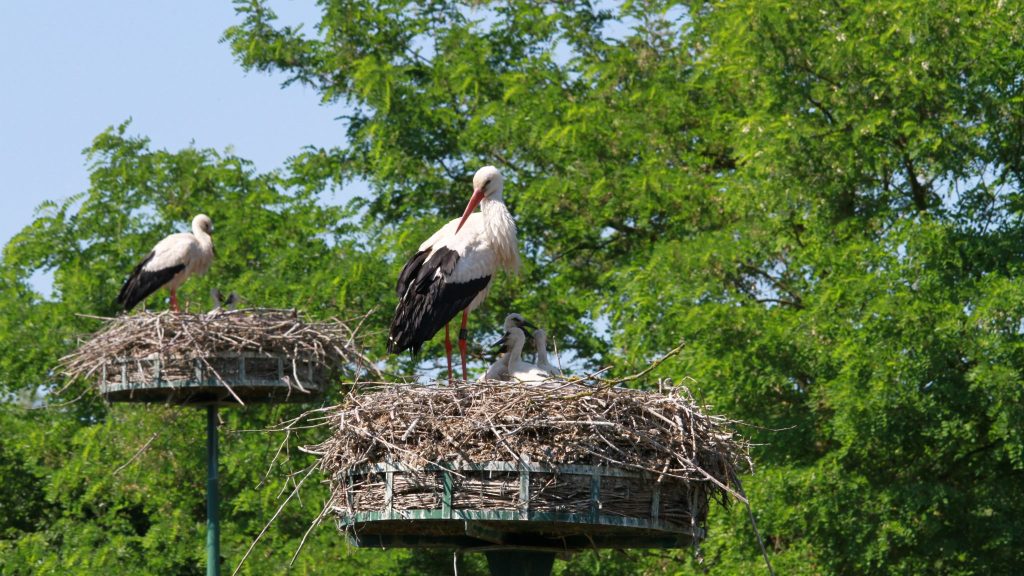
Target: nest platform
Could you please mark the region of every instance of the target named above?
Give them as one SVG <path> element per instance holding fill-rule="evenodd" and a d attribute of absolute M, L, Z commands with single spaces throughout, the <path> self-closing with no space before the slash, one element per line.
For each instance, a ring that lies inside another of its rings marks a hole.
<path fill-rule="evenodd" d="M 571 551 L 594 548 L 667 548 L 688 546 L 704 536 L 703 528 L 691 521 L 703 514 L 699 507 L 707 503 L 676 492 L 679 487 L 657 482 L 653 476 L 617 467 L 567 464 L 558 465 L 511 462 L 488 462 L 480 464 L 449 464 L 415 469 L 401 464 L 375 465 L 347 473 L 346 505 L 331 507 L 353 542 L 359 546 L 390 547 L 454 547 L 466 549 L 485 549 L 509 546 L 539 550 Z"/>
<path fill-rule="evenodd" d="M 350 395 L 346 403 L 326 413 L 333 433 L 327 441 L 306 449 L 320 456 L 319 467 L 328 475 L 332 494 L 326 508 L 355 545 L 393 547 L 452 547 L 482 551 L 511 549 L 566 552 L 596 548 L 667 548 L 688 546 L 704 538 L 709 505 L 713 499 L 726 504 L 734 493 L 737 471 L 748 466 L 747 446 L 731 432 L 728 419 L 705 415 L 684 388 L 673 388 L 666 394 L 611 387 L 594 387 L 568 382 L 551 382 L 543 384 L 476 383 L 445 387 L 392 385 L 370 392 Z"/>
<path fill-rule="evenodd" d="M 62 359 L 64 371 L 70 378 L 95 378 L 98 391 L 110 402 L 147 402 L 183 405 L 233 405 L 267 402 L 310 402 L 320 398 L 325 387 L 343 367 L 363 364 L 364 359 L 353 345 L 353 332 L 342 322 L 307 322 L 291 310 L 247 309 L 199 314 L 167 312 L 135 314 L 103 319 L 106 325 L 70 355 Z"/>

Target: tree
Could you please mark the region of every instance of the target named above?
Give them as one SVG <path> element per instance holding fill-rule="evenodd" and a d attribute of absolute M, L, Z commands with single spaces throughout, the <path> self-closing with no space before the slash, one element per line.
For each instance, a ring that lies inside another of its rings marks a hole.
<path fill-rule="evenodd" d="M 496 309 L 527 309 L 555 328 L 574 351 L 626 371 L 686 338 L 688 350 L 661 373 L 692 376 L 716 408 L 776 432 L 751 429 L 764 473 L 750 482 L 778 561 L 807 572 L 872 573 L 1007 573 L 1021 563 L 1021 508 L 1012 495 L 1021 489 L 1020 291 L 1014 280 L 1020 267 L 1022 145 L 1021 12 L 1016 6 L 959 2 L 916 3 L 896 0 L 879 3 L 743 2 L 705 3 L 633 2 L 609 12 L 581 3 L 436 3 L 416 11 L 391 3 L 330 2 L 315 35 L 272 25 L 272 13 L 258 1 L 239 7 L 246 20 L 226 35 L 246 68 L 281 71 L 355 110 L 348 124 L 349 144 L 337 151 L 341 173 L 374 182 L 367 218 L 382 230 L 457 204 L 450 187 L 477 165 L 496 158 L 508 172 L 529 264 L 522 284 L 502 293 Z M 708 545 L 721 569 L 748 572 L 757 561 L 751 538 L 733 523 L 726 537 Z"/>
<path fill-rule="evenodd" d="M 263 303 L 302 307 L 317 315 L 354 315 L 381 304 L 365 328 L 372 353 L 380 357 L 399 264 L 430 231 L 462 209 L 475 168 L 497 163 L 507 176 L 506 197 L 519 223 L 525 269 L 521 278 L 501 278 L 472 328 L 482 337 L 513 309 L 546 326 L 579 368 L 613 365 L 612 373 L 631 373 L 685 338 L 688 347 L 653 375 L 683 378 L 717 410 L 748 422 L 759 470 L 746 485 L 779 573 L 1011 573 L 1024 562 L 1024 473 L 1022 244 L 1024 16 L 1014 3 L 920 2 L 630 2 L 607 8 L 587 3 L 402 3 L 326 0 L 316 30 L 279 26 L 264 1 L 238 3 L 240 21 L 224 37 L 245 70 L 278 71 L 346 108 L 346 142 L 331 150 L 305 149 L 279 171 L 257 175 L 243 160 L 206 150 L 154 151 L 120 127 L 96 138 L 90 192 L 63 205 L 51 205 L 6 248 L 0 275 L 0 380 L 7 394 L 50 384 L 53 362 L 93 325 L 74 312 L 111 312 L 110 296 L 136 256 L 203 205 L 218 229 L 217 274 L 185 285 L 195 295 L 215 283 Z M 15 490 L 29 499 L 1 518 L 0 559 L 18 569 L 98 571 L 120 563 L 153 572 L 186 572 L 198 566 L 198 500 L 182 478 L 200 478 L 196 448 L 199 420 L 161 409 L 110 409 L 89 397 L 45 414 L 13 408 L 0 422 L 0 471 L 20 477 Z M 583 555 L 557 568 L 565 574 L 710 570 L 720 574 L 756 572 L 762 561 L 743 509 L 714 512 L 700 567 L 689 552 Z M 228 436 L 226 480 L 238 506 L 227 514 L 225 556 L 237 559 L 278 503 L 274 496 L 300 462 L 282 463 L 259 489 L 272 447 L 240 433 Z M 317 531 L 300 559 L 300 570 L 429 570 L 427 557 L 342 551 L 329 531 Z M 280 572 L 311 515 L 289 510 L 247 571 Z M 132 483 L 111 476 L 108 462 L 126 462 L 170 417 L 181 423 L 182 438 L 159 438 L 150 449 L 179 455 L 172 460 L 144 456 L 125 471 Z M 322 193 L 354 179 L 368 181 L 371 194 L 342 209 L 325 204 Z M 284 418 L 289 408 L 230 412 L 229 429 L 257 429 Z M 31 292 L 26 278 L 53 269 L 57 292 L 49 301 Z M 399 357 L 390 367 L 408 374 L 416 361 Z M 56 559 L 43 553 L 52 542 L 64 543 Z M 422 356 L 440 357 L 436 342 Z"/>

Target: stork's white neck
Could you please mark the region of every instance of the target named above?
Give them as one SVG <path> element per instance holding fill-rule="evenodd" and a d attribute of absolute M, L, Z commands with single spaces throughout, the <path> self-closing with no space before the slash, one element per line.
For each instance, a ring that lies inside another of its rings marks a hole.
<path fill-rule="evenodd" d="M 482 199 L 480 208 L 484 218 L 484 225 L 486 233 L 494 248 L 501 267 L 513 273 L 518 273 L 520 266 L 516 228 L 515 222 L 503 201 L 500 191 Z"/>
<path fill-rule="evenodd" d="M 214 250 L 212 238 L 200 225 L 193 224 L 193 235 L 199 243 L 200 248 L 200 252 L 197 258 L 192 261 L 189 265 L 192 272 L 198 275 L 204 275 L 209 268 L 214 257 Z"/>
<path fill-rule="evenodd" d="M 193 234 L 199 242 L 203 245 L 212 244 L 212 237 L 207 233 L 203 230 L 201 226 L 194 224 L 192 228 Z"/>
<path fill-rule="evenodd" d="M 509 366 L 512 366 L 514 362 L 520 361 L 526 338 L 525 334 L 522 329 L 516 327 L 509 330 L 510 345 L 507 357 Z"/>
<path fill-rule="evenodd" d="M 546 348 L 546 335 L 542 332 L 539 331 L 534 333 L 534 342 L 536 350 L 536 361 L 538 365 L 544 365 L 549 364 Z"/>

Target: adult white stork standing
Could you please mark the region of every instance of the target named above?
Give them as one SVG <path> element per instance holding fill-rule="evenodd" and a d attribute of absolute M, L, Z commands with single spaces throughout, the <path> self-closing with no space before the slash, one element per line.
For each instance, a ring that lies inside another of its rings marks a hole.
<path fill-rule="evenodd" d="M 533 331 L 533 339 L 536 351 L 536 363 L 537 367 L 552 376 L 563 376 L 562 371 L 557 367 L 552 364 L 549 360 L 546 345 L 547 344 L 546 333 L 543 329 L 538 328 Z"/>
<path fill-rule="evenodd" d="M 148 296 L 165 286 L 169 288 L 172 310 L 179 311 L 176 291 L 192 274 L 202 275 L 207 271 L 214 257 L 214 248 L 211 234 L 213 227 L 211 219 L 203 214 L 199 214 L 192 220 L 192 233 L 178 233 L 170 235 L 158 242 L 145 258 L 138 264 L 123 285 L 117 298 L 117 302 L 127 312 Z"/>
<path fill-rule="evenodd" d="M 509 360 L 511 356 L 512 349 L 511 344 L 511 331 L 517 328 L 525 332 L 527 327 L 534 328 L 536 327 L 526 320 L 518 313 L 511 313 L 506 316 L 503 324 L 504 332 L 502 337 L 494 346 L 500 346 L 500 355 L 480 379 L 480 381 L 507 381 L 509 378 Z M 521 357 L 521 348 L 519 354 Z"/>
<path fill-rule="evenodd" d="M 461 311 L 462 318 L 458 341 L 462 362 L 463 380 L 467 379 L 466 344 L 468 313 L 479 306 L 486 297 L 495 274 L 500 269 L 518 273 L 519 261 L 515 223 L 502 199 L 503 178 L 494 166 L 484 166 L 473 177 L 473 194 L 461 218 L 450 221 L 423 243 L 402 269 L 397 282 L 398 304 L 390 327 L 388 346 L 389 353 L 399 353 L 408 349 L 418 353 L 423 343 L 432 338 L 441 327 L 445 327 L 445 345 L 450 382 L 452 378 L 451 344 L 448 323 Z M 481 212 L 473 212 L 479 204 Z"/>

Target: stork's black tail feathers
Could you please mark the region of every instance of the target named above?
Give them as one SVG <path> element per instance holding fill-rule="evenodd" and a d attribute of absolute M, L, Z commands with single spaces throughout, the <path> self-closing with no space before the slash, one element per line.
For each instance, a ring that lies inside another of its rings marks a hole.
<path fill-rule="evenodd" d="M 123 285 L 115 302 L 126 311 L 130 310 L 147 297 L 158 290 L 167 283 L 178 273 L 185 269 L 185 265 L 181 264 L 157 270 L 143 270 L 144 266 L 153 258 L 155 252 L 150 252 L 144 260 L 138 264 Z"/>
<path fill-rule="evenodd" d="M 491 276 L 485 276 L 462 282 L 453 283 L 448 280 L 460 258 L 457 251 L 443 247 L 418 251 L 404 266 L 397 283 L 399 301 L 389 331 L 388 352 L 394 354 L 411 348 L 414 355 L 418 353 L 423 343 L 431 338 L 460 312 L 469 306 L 475 297 L 488 286 Z"/>
<path fill-rule="evenodd" d="M 424 293 L 413 290 L 399 303 L 389 330 L 388 352 L 395 354 L 411 348 L 413 354 L 418 354 L 422 344 L 429 340 L 442 328 L 468 306 L 480 291 L 486 288 L 490 280 L 490 275 L 464 283 L 450 284 L 441 281 L 431 284 L 428 290 Z"/>

